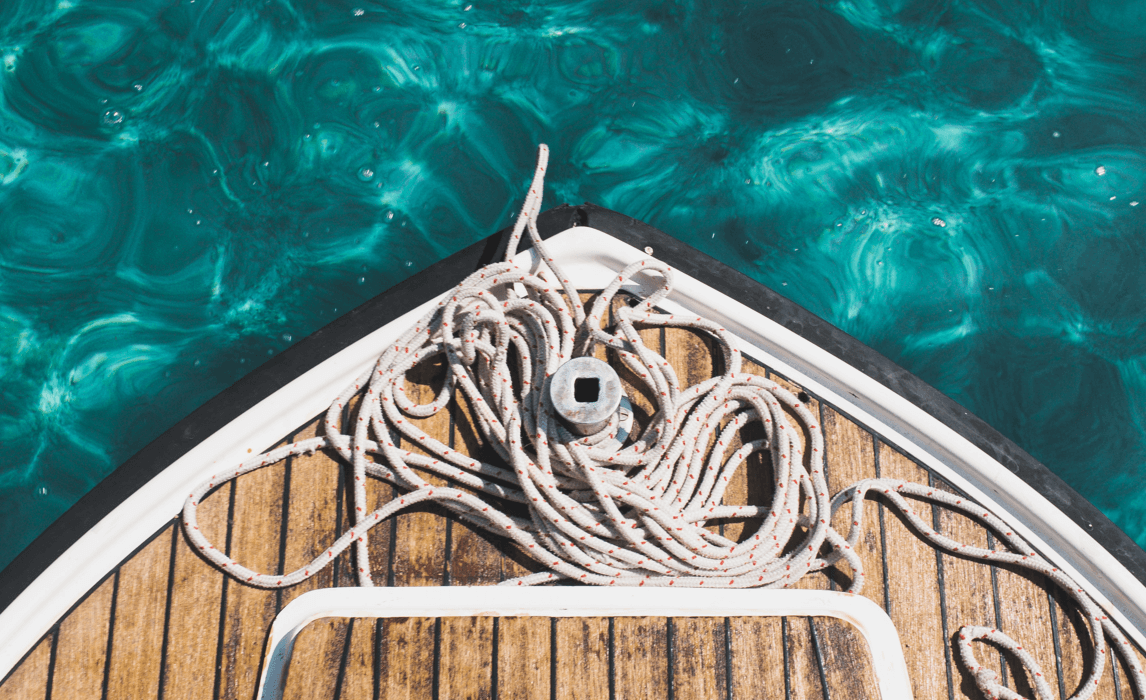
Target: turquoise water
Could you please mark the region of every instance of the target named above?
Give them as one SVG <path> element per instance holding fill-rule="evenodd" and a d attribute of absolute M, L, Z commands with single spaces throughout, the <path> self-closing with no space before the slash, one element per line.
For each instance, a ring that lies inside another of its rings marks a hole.
<path fill-rule="evenodd" d="M 1146 246 L 1146 102 L 1146 0 L 1077 2 L 607 2 L 596 0 L 560 3 L 172 0 L 160 2 L 5 0 L 0 6 L 0 563 L 5 563 L 102 477 L 191 410 L 301 337 L 425 266 L 509 223 L 531 174 L 536 142 L 553 148 L 546 204 L 591 201 L 645 220 L 777 289 L 917 373 L 1026 448 L 1097 505 L 1142 545 L 1146 540 Z"/>

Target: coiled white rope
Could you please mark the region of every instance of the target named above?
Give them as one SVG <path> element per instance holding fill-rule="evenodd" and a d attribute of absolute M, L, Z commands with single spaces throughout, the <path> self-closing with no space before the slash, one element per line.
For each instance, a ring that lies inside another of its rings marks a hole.
<path fill-rule="evenodd" d="M 985 562 L 1018 566 L 1047 576 L 1077 601 L 1089 623 L 1096 653 L 1075 699 L 1086 700 L 1096 688 L 1105 664 L 1107 636 L 1126 660 L 1139 698 L 1146 697 L 1146 681 L 1127 640 L 1083 590 L 979 505 L 946 492 L 887 478 L 861 481 L 829 499 L 823 468 L 823 436 L 816 419 L 797 397 L 770 380 L 741 371 L 741 355 L 728 332 L 705 318 L 664 314 L 654 309 L 672 288 L 674 270 L 651 257 L 628 266 L 599 296 L 587 313 L 578 292 L 547 252 L 536 228 L 548 151 L 542 144 L 533 182 L 509 241 L 504 262 L 489 265 L 466 278 L 330 405 L 321 436 L 274 449 L 213 477 L 189 495 L 182 514 L 186 535 L 205 557 L 237 580 L 265 588 L 289 587 L 315 574 L 353 543 L 360 585 L 372 586 L 367 546 L 368 530 L 402 510 L 426 501 L 436 502 L 470 524 L 509 538 L 549 570 L 508 581 L 501 585 L 532 585 L 565 578 L 596 585 L 704 587 L 786 587 L 843 559 L 855 571 L 849 592 L 860 593 L 864 578 L 862 563 L 853 548 L 862 530 L 864 501 L 869 493 L 883 495 L 933 547 Z M 354 467 L 354 525 L 311 563 L 284 575 L 255 573 L 213 546 L 197 528 L 196 506 L 212 489 L 243 474 L 326 447 Z M 601 345 L 640 380 L 655 401 L 655 412 L 641 434 L 624 445 L 616 440 L 618 421 L 586 438 L 571 433 L 557 420 L 546 398 L 547 379 L 569 358 L 592 354 Z M 642 343 L 636 327 L 683 327 L 710 336 L 722 350 L 724 373 L 691 387 L 682 388 L 669 362 Z M 509 467 L 480 462 L 448 447 L 410 421 L 441 412 L 455 394 L 464 398 L 479 429 Z M 1040 698 L 1051 699 L 1050 689 L 1034 659 L 1001 631 L 964 626 L 958 640 L 960 659 L 988 698 L 1018 698 L 974 658 L 971 641 L 986 640 L 1014 653 L 1027 669 Z M 915 514 L 904 497 L 918 498 L 962 513 L 996 533 L 1008 549 L 988 550 L 957 543 L 937 532 Z M 724 490 L 749 455 L 767 451 L 774 470 L 774 496 L 768 507 L 722 505 Z M 441 355 L 449 368 L 446 380 L 432 403 L 417 406 L 404 394 L 405 375 L 411 368 Z M 601 325 L 621 285 L 639 274 L 661 278 L 662 285 L 635 307 L 619 306 L 611 331 Z M 403 493 L 377 511 L 365 512 L 367 475 L 393 483 Z M 738 543 L 705 528 L 716 520 L 763 518 L 757 531 Z M 521 269 L 511 261 L 526 230 L 541 260 L 537 272 Z M 830 526 L 831 515 L 850 502 L 852 523 L 846 538 Z M 759 422 L 766 437 L 730 449 L 740 428 Z M 490 497 L 527 506 L 528 519 L 500 510 Z M 807 455 L 787 412 L 795 413 L 809 439 Z M 430 484 L 414 468 L 445 478 L 459 487 Z M 347 427 L 339 417 L 359 394 L 361 399 Z"/>

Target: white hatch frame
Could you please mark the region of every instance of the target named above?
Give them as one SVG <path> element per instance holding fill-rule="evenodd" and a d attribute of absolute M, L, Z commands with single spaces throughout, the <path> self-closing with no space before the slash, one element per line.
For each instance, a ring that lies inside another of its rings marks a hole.
<path fill-rule="evenodd" d="M 527 588 L 496 586 L 475 587 L 331 588 L 307 592 L 287 605 L 273 621 L 267 641 L 256 699 L 277 700 L 282 697 L 295 639 L 308 624 L 327 618 L 544 617 L 548 618 L 587 617 L 800 617 L 823 616 L 842 620 L 857 628 L 869 648 L 881 700 L 912 700 L 912 688 L 898 633 L 888 615 L 869 599 L 854 594 L 814 590 L 723 590 L 715 595 L 700 595 L 696 590 L 656 588 L 609 588 L 581 587 Z"/>
<path fill-rule="evenodd" d="M 1141 648 L 1146 646 L 1146 588 L 1112 554 L 1036 490 L 949 427 L 856 368 L 740 302 L 678 271 L 673 292 L 659 305 L 670 313 L 702 315 L 720 324 L 740 340 L 741 351 L 766 364 L 889 441 L 990 510 L 1083 587 Z M 189 492 L 210 476 L 270 447 L 291 431 L 322 413 L 339 392 L 372 364 L 384 349 L 438 302 L 434 298 L 337 353 L 260 402 L 195 447 L 122 502 L 51 564 L 0 615 L 0 675 L 2 679 L 67 611 L 132 552 L 179 513 Z M 546 247 L 577 287 L 587 290 L 605 288 L 626 265 L 650 255 L 591 227 L 577 227 L 548 238 Z M 536 264 L 536 253 L 531 249 L 518 254 L 514 261 L 525 268 Z M 548 590 L 556 603 L 569 588 Z"/>

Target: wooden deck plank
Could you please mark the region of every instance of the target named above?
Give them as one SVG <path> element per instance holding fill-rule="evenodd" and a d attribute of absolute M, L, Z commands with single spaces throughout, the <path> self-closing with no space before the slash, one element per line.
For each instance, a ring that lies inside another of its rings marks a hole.
<path fill-rule="evenodd" d="M 1046 583 L 1043 577 L 1016 572 L 1004 567 L 996 567 L 999 608 L 998 628 L 1020 644 L 1034 657 L 1041 667 L 1052 689 L 1057 692 L 1057 669 L 1054 632 L 1050 624 L 1050 613 L 1046 590 Z M 1027 697 L 1033 697 L 1033 692 L 1025 673 L 1013 658 L 1006 658 L 1008 686 Z M 991 650 L 980 644 L 976 651 L 981 660 Z"/>
<path fill-rule="evenodd" d="M 377 586 L 392 586 L 393 574 L 393 559 L 397 543 L 395 538 L 396 522 L 391 519 L 372 528 L 369 533 L 369 554 L 373 583 Z M 373 478 L 367 480 L 366 490 L 369 507 L 375 511 L 393 499 L 397 492 L 395 486 Z"/>
<path fill-rule="evenodd" d="M 446 580 L 446 543 L 447 521 L 441 509 L 433 505 L 423 504 L 404 511 L 396 517 L 395 534 L 398 540 L 407 546 L 397 548 L 393 568 L 394 586 L 426 586 L 443 585 Z M 417 404 L 426 404 L 432 401 L 445 375 L 445 366 L 439 358 L 417 366 L 408 373 L 405 388 L 407 396 Z M 403 418 L 441 440 L 448 439 L 450 424 L 450 411 L 442 410 L 435 415 L 424 419 Z M 445 485 L 445 479 L 419 472 L 430 484 Z M 401 448 L 416 452 L 425 452 L 416 445 L 410 445 L 403 441 Z"/>
<path fill-rule="evenodd" d="M 247 700 L 255 694 L 266 634 L 277 612 L 278 592 L 249 586 L 228 577 L 225 583 L 219 695 L 224 699 Z M 279 464 L 252 472 L 235 481 L 232 530 L 228 554 L 252 570 L 263 573 L 280 571 L 281 524 L 284 505 L 285 465 Z"/>
<path fill-rule="evenodd" d="M 441 634 L 438 700 L 465 700 L 486 699 L 491 697 L 492 683 L 494 618 L 451 617 L 440 619 Z"/>
<path fill-rule="evenodd" d="M 434 667 L 434 620 L 423 618 L 394 618 L 383 620 L 379 628 L 381 632 L 379 643 L 379 665 L 380 671 L 378 691 L 380 700 L 424 700 L 432 696 Z"/>
<path fill-rule="evenodd" d="M 49 675 L 51 671 L 51 656 L 52 634 L 44 637 L 8 676 L 0 685 L 0 700 L 39 700 L 47 697 Z"/>
<path fill-rule="evenodd" d="M 337 685 L 346 639 L 349 620 L 342 618 L 325 618 L 305 626 L 296 639 L 283 690 L 283 700 L 311 700 L 315 698 L 333 698 L 337 696 Z"/>
<path fill-rule="evenodd" d="M 719 353 L 719 349 L 711 340 L 707 334 L 702 334 L 683 328 L 671 328 L 664 329 L 664 347 L 662 354 L 669 363 L 675 372 L 682 391 L 713 377 L 718 358 L 714 357 L 714 350 Z"/>
<path fill-rule="evenodd" d="M 1136 697 L 1133 684 L 1130 679 L 1128 669 L 1124 664 L 1120 655 L 1115 654 L 1117 674 L 1116 687 L 1119 691 L 1121 700 L 1131 700 Z M 1136 647 L 1131 644 L 1129 649 L 1131 654 L 1137 658 L 1140 665 L 1146 669 L 1146 656 Z"/>
<path fill-rule="evenodd" d="M 801 387 L 781 376 L 771 373 L 768 377 L 780 386 L 796 396 L 799 403 L 810 411 L 817 421 L 820 414 L 820 405 L 818 400 L 805 393 Z M 808 429 L 804 426 L 802 421 L 794 410 L 785 405 L 783 409 L 788 418 L 789 423 L 796 431 L 801 450 L 805 457 L 804 463 L 805 469 L 810 469 L 812 455 L 810 450 L 811 438 Z"/>
<path fill-rule="evenodd" d="M 549 700 L 551 687 L 550 677 L 551 669 L 550 619 L 541 617 L 508 618 L 499 619 L 497 659 L 497 697 L 501 700 Z"/>
<path fill-rule="evenodd" d="M 811 435 L 793 409 L 783 405 L 784 411 L 788 418 L 789 423 L 795 431 L 804 459 L 803 465 L 810 473 L 812 456 L 811 451 Z M 769 378 L 776 382 L 779 386 L 798 396 L 797 400 L 810 411 L 817 421 L 820 414 L 819 402 L 805 394 L 801 397 L 803 391 L 801 387 L 780 376 L 770 373 Z M 815 573 L 803 577 L 790 587 L 798 589 L 826 590 L 830 589 L 832 584 L 826 573 Z M 797 527 L 795 537 L 802 537 L 806 535 L 807 529 L 803 527 Z M 831 496 L 830 491 L 827 496 Z"/>
<path fill-rule="evenodd" d="M 489 585 L 542 570 L 542 566 L 531 559 L 507 538 L 500 537 L 459 520 L 454 522 L 451 533 L 450 578 L 453 585 Z M 503 460 L 487 442 L 485 436 L 475 429 L 470 406 L 459 394 L 451 407 L 453 424 L 453 448 L 475 459 L 499 465 Z M 480 495 L 486 499 L 502 505 L 487 495 Z"/>
<path fill-rule="evenodd" d="M 769 505 L 775 492 L 774 474 L 769 453 L 765 450 L 751 455 L 732 476 L 724 494 L 723 503 L 731 505 Z M 737 522 L 725 522 L 723 529 L 725 536 L 735 541 L 741 541 L 754 533 L 761 527 L 763 520 L 758 517 Z M 733 444 L 729 446 L 728 454 L 742 446 L 745 441 L 759 440 L 767 437 L 763 428 L 758 422 L 740 430 Z M 767 369 L 745 357 L 742 363 L 742 372 L 763 377 L 768 377 Z"/>
<path fill-rule="evenodd" d="M 1074 696 L 1083 686 L 1083 678 L 1093 658 L 1094 652 L 1089 629 L 1081 612 L 1073 602 L 1061 591 L 1054 591 L 1051 597 L 1055 610 L 1056 633 L 1058 637 L 1063 673 L 1064 685 L 1068 696 Z M 1092 696 L 1093 700 L 1115 700 L 1115 695 L 1113 678 L 1107 662 L 1107 668 Z"/>
<path fill-rule="evenodd" d="M 105 677 L 107 658 L 107 640 L 110 629 L 110 618 L 115 580 L 113 575 L 100 585 L 61 622 L 57 636 L 57 649 L 51 694 L 54 699 L 93 698 L 101 696 Z M 213 653 L 210 661 L 213 668 Z"/>
<path fill-rule="evenodd" d="M 343 672 L 344 676 L 338 697 L 342 700 L 365 700 L 374 698 L 376 681 L 375 668 L 376 631 L 380 621 L 372 619 L 356 619 L 350 621 L 348 636 L 349 647 Z"/>
<path fill-rule="evenodd" d="M 789 681 L 785 662 L 787 657 L 783 632 L 783 621 L 779 618 L 731 618 L 729 622 L 731 638 L 731 662 L 730 666 L 731 686 L 731 696 L 733 700 L 783 700 L 787 698 L 787 688 Z"/>
<path fill-rule="evenodd" d="M 946 655 L 946 640 L 943 635 L 940 596 L 937 584 L 920 586 L 920 582 L 938 582 L 936 551 L 927 544 L 890 509 L 885 515 L 884 524 L 888 551 L 896 553 L 886 560 L 891 605 L 890 616 L 901 636 L 915 700 L 946 700 L 948 693 Z M 880 469 L 883 477 L 927 484 L 928 473 L 908 458 L 882 441 L 879 450 Z M 916 511 L 924 522 L 932 522 L 931 506 L 919 502 L 912 502 Z"/>
<path fill-rule="evenodd" d="M 663 335 L 663 355 L 675 372 L 682 392 L 713 377 L 719 363 L 723 363 L 723 358 L 718 358 L 719 348 L 707 334 L 701 334 L 685 328 L 665 328 Z M 710 523 L 706 529 L 715 532 L 723 532 L 723 523 Z M 704 450 L 711 450 L 718 436 L 714 432 Z M 733 453 L 726 448 L 725 454 Z"/>
<path fill-rule="evenodd" d="M 454 521 L 451 527 L 451 545 L 449 555 L 449 580 L 452 585 L 494 585 L 503 579 L 502 550 L 509 544 L 503 543 L 501 549 L 493 543 L 489 534 L 461 521 Z M 452 448 L 475 459 L 497 463 L 502 461 L 492 449 L 487 446 L 483 435 L 475 429 L 469 407 L 464 399 L 458 396 L 451 407 L 452 417 Z M 485 494 L 478 495 L 485 499 L 490 499 Z"/>
<path fill-rule="evenodd" d="M 556 621 L 556 696 L 558 700 L 596 700 L 609 697 L 610 670 L 609 620 L 604 618 L 561 618 Z"/>
<path fill-rule="evenodd" d="M 634 411 L 634 435 L 639 436 L 655 411 L 652 391 L 645 382 L 617 359 L 618 355 L 599 346 L 595 356 L 599 359 L 610 362 L 616 370 L 621 381 L 625 394 L 629 399 Z M 637 326 L 638 334 L 645 346 L 663 355 L 662 339 L 661 328 Z M 626 303 L 631 297 L 619 294 L 614 298 L 611 311 L 612 315 L 618 306 Z M 613 322 L 610 316 L 609 323 Z"/>
<path fill-rule="evenodd" d="M 727 697 L 728 684 L 727 651 L 724 618 L 705 617 L 701 618 L 676 618 L 673 622 L 673 666 L 672 671 L 674 700 L 710 700 Z"/>
<path fill-rule="evenodd" d="M 121 566 L 112 622 L 112 640 L 106 696 L 109 700 L 145 698 L 155 697 L 158 692 L 162 659 L 159 651 L 163 646 L 171 555 L 173 525 L 168 525 L 138 553 Z"/>
<path fill-rule="evenodd" d="M 614 619 L 614 637 L 613 658 L 615 693 L 616 700 L 627 700 L 631 698 L 668 697 L 668 658 L 667 617 L 633 618 L 621 617 Z"/>
<path fill-rule="evenodd" d="M 824 433 L 829 491 L 834 494 L 863 479 L 876 477 L 874 446 L 871 434 L 829 406 L 824 406 L 821 412 Z M 865 507 L 864 528 L 854 548 L 863 566 L 863 594 L 881 607 L 885 607 L 885 577 L 882 534 L 878 514 L 879 506 L 869 502 Z M 846 562 L 840 561 L 829 573 L 841 588 L 849 587 L 854 574 Z M 846 537 L 850 529 L 850 508 L 845 507 L 838 511 L 832 521 L 835 528 Z"/>
<path fill-rule="evenodd" d="M 812 623 L 816 632 L 823 661 L 824 674 L 830 693 L 831 700 L 874 700 L 878 699 L 877 684 L 872 656 L 866 641 L 855 627 L 839 619 L 822 617 L 812 618 Z"/>
<path fill-rule="evenodd" d="M 788 655 L 788 686 L 791 690 L 791 700 L 827 700 L 821 673 L 820 665 L 812 634 L 811 618 L 790 617 L 786 619 Z"/>
<path fill-rule="evenodd" d="M 175 540 L 175 560 L 174 577 L 169 608 L 169 627 L 167 635 L 167 655 L 164 661 L 163 700 L 210 700 L 214 695 L 220 619 L 219 610 L 223 593 L 225 575 L 207 563 L 193 550 L 183 532 Z M 198 526 L 212 542 L 225 542 L 232 485 L 227 485 L 201 501 L 197 514 Z"/>
<path fill-rule="evenodd" d="M 945 602 L 947 627 L 948 653 L 951 658 L 954 696 L 978 699 L 980 695 L 972 679 L 960 670 L 957 660 L 957 653 L 952 645 L 961 628 L 967 625 L 997 627 L 992 576 L 990 567 L 965 558 L 941 554 L 944 580 L 942 592 Z M 958 542 L 975 547 L 988 548 L 988 535 L 985 528 L 950 510 L 940 508 L 932 510 L 937 514 L 937 530 Z M 992 648 L 983 646 L 976 650 L 980 663 L 997 673 L 1001 673 L 1000 655 Z M 935 481 L 935 489 L 953 491 L 952 487 L 941 481 Z"/>
<path fill-rule="evenodd" d="M 355 504 L 352 489 L 346 488 L 353 471 L 351 466 L 344 464 L 335 452 L 327 452 L 339 468 L 339 489 L 342 496 L 339 505 L 342 514 L 334 520 L 340 530 L 345 531 L 354 520 L 354 509 L 362 505 L 367 515 L 392 501 L 396 493 L 395 487 L 387 481 L 368 477 L 365 482 L 366 504 Z M 392 537 L 395 524 L 392 519 L 372 526 L 367 533 L 368 552 L 372 583 L 377 586 L 390 586 L 392 561 Z M 341 586 L 355 586 L 358 582 L 357 561 L 353 545 L 337 557 L 337 580 Z M 362 399 L 360 395 L 352 398 L 345 410 L 347 419 L 357 413 Z M 367 457 L 372 461 L 379 462 L 380 458 Z"/>
<path fill-rule="evenodd" d="M 335 455 L 327 450 L 322 450 L 310 455 L 300 455 L 289 459 L 284 468 L 283 477 L 287 493 L 283 504 L 285 531 L 281 532 L 282 561 L 277 570 L 282 573 L 291 572 L 306 565 L 325 552 L 347 526 L 340 518 L 338 495 L 343 468 Z M 281 590 L 277 604 L 280 609 L 305 592 L 335 585 L 357 585 L 357 579 L 336 582 L 336 568 L 333 562 L 297 585 Z M 292 441 L 307 439 L 321 434 L 321 421 L 316 419 L 292 436 Z"/>

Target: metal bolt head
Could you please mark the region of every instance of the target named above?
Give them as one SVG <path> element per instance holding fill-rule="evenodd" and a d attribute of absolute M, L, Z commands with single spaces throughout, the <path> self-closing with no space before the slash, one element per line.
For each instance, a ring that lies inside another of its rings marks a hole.
<path fill-rule="evenodd" d="M 588 435 L 603 429 L 617 411 L 623 395 L 621 383 L 616 371 L 606 363 L 593 357 L 579 357 L 571 360 L 560 366 L 550 379 L 549 390 L 551 402 L 557 414 L 575 432 L 581 435 Z"/>

